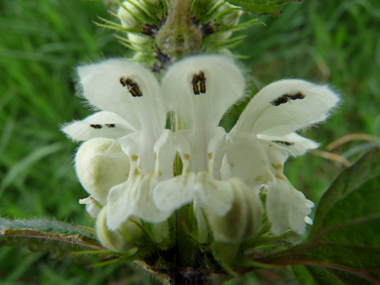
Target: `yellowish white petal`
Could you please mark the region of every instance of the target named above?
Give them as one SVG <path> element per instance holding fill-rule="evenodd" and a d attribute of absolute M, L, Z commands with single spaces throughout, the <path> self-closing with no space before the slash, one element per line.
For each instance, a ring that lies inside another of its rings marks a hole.
<path fill-rule="evenodd" d="M 263 88 L 250 102 L 241 115 L 233 131 L 239 131 L 272 136 L 283 136 L 307 126 L 315 124 L 325 120 L 332 108 L 336 107 L 339 100 L 338 95 L 327 86 L 314 84 L 300 79 L 285 79 L 270 84 Z"/>
<path fill-rule="evenodd" d="M 124 136 L 137 130 L 133 127 L 129 123 L 119 116 L 111 112 L 101 111 L 89 116 L 83 120 L 79 121 L 74 121 L 68 124 L 61 129 L 66 135 L 75 141 L 85 141 L 90 139 L 99 137 L 116 139 Z"/>

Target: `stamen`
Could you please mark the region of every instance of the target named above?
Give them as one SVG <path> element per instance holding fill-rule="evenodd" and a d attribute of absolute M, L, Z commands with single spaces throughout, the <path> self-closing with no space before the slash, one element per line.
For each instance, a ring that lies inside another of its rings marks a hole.
<path fill-rule="evenodd" d="M 270 102 L 271 104 L 275 106 L 279 106 L 280 105 L 288 102 L 290 98 L 292 100 L 300 99 L 304 99 L 305 97 L 305 95 L 300 92 L 299 92 L 293 95 L 289 94 L 285 94 Z"/>
<path fill-rule="evenodd" d="M 114 123 L 112 124 L 105 124 L 107 127 L 112 128 L 116 127 Z"/>
<path fill-rule="evenodd" d="M 95 129 L 101 129 L 102 127 L 102 125 L 100 124 L 90 124 L 90 128 L 91 127 Z"/>
<path fill-rule="evenodd" d="M 198 86 L 198 77 L 199 76 L 195 75 L 194 74 L 192 83 L 193 85 L 193 90 L 195 95 L 199 95 L 200 94 Z"/>
<path fill-rule="evenodd" d="M 271 142 L 283 144 L 287 146 L 290 146 L 295 144 L 293 142 L 281 141 L 273 141 Z"/>
<path fill-rule="evenodd" d="M 199 79 L 200 85 L 201 93 L 206 93 L 206 87 L 205 82 L 206 80 L 203 72 L 201 71 L 199 75 L 198 81 Z"/>
<path fill-rule="evenodd" d="M 140 97 L 143 95 L 140 90 L 137 84 L 138 83 L 133 82 L 130 78 L 121 77 L 120 79 L 120 83 L 121 83 L 123 87 L 127 86 L 128 90 L 134 98 L 135 97 Z"/>
<path fill-rule="evenodd" d="M 204 75 L 203 71 L 200 71 L 199 75 L 195 74 L 193 75 L 193 79 L 192 83 L 193 87 L 194 95 L 198 95 L 201 93 L 206 93 L 206 85 L 205 83 L 206 79 Z M 200 83 L 200 85 L 197 84 Z"/>

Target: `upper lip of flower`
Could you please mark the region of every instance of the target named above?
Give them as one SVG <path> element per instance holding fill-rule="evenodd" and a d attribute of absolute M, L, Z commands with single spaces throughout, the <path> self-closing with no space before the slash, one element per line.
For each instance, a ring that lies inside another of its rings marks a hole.
<path fill-rule="evenodd" d="M 215 131 L 222 117 L 231 105 L 241 98 L 244 94 L 245 84 L 243 76 L 241 72 L 234 63 L 232 59 L 224 56 L 216 55 L 203 55 L 190 57 L 176 63 L 171 66 L 163 78 L 162 83 L 162 92 L 165 100 L 170 104 L 169 109 L 176 112 L 184 121 L 190 129 L 189 137 L 191 150 L 190 167 L 191 171 L 204 171 L 207 167 L 207 148 L 209 142 L 215 134 Z"/>

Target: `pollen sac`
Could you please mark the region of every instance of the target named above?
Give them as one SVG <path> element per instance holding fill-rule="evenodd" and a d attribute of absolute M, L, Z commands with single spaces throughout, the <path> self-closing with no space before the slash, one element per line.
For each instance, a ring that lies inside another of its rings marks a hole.
<path fill-rule="evenodd" d="M 95 129 L 101 129 L 103 126 L 100 124 L 90 124 L 90 128 L 91 127 Z"/>
<path fill-rule="evenodd" d="M 279 106 L 279 105 L 287 103 L 290 100 L 288 99 L 292 100 L 303 99 L 305 98 L 305 95 L 300 92 L 297 93 L 293 95 L 287 94 L 282 95 L 276 99 L 270 102 L 273 106 Z"/>
<path fill-rule="evenodd" d="M 127 86 L 128 90 L 134 98 L 135 97 L 140 97 L 143 95 L 140 90 L 138 84 L 133 81 L 129 78 L 121 77 L 120 80 L 120 82 L 124 88 L 125 87 Z"/>
<path fill-rule="evenodd" d="M 285 145 L 288 146 L 294 145 L 294 143 L 292 142 L 285 141 L 281 141 L 275 140 L 277 141 L 272 141 L 272 142 Z"/>
<path fill-rule="evenodd" d="M 206 93 L 206 79 L 203 71 L 200 71 L 199 75 L 195 74 L 194 74 L 192 82 L 193 87 L 194 95 L 198 95 L 201 93 Z"/>

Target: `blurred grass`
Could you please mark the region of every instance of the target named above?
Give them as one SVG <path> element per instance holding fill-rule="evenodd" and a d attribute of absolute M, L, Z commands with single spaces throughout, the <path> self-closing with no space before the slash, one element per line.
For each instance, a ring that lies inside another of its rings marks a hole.
<path fill-rule="evenodd" d="M 94 61 L 113 56 L 124 56 L 128 52 L 112 37 L 112 32 L 96 28 L 92 21 L 99 16 L 110 18 L 101 1 L 48 0 L 44 1 L 0 0 L 0 202 L 0 213 L 5 216 L 13 216 L 27 218 L 40 216 L 72 221 L 78 224 L 90 225 L 78 200 L 87 196 L 75 177 L 72 162 L 74 151 L 77 145 L 69 141 L 59 130 L 59 125 L 73 119 L 80 119 L 91 113 L 80 104 L 80 99 L 74 96 L 74 67 L 80 63 Z M 243 62 L 251 74 L 254 83 L 258 89 L 273 81 L 285 78 L 301 78 L 320 83 L 328 83 L 342 95 L 343 103 L 327 123 L 302 134 L 320 142 L 322 150 L 329 143 L 345 135 L 353 133 L 366 133 L 380 137 L 380 4 L 378 0 L 342 0 L 338 1 L 320 0 L 303 0 L 301 4 L 283 4 L 283 15 L 277 18 L 261 17 L 268 27 L 257 25 L 245 31 L 250 36 L 234 51 L 251 57 Z M 0 253 L 0 280 L 5 284 L 117 284 L 151 284 L 150 277 L 133 274 L 131 269 L 124 266 L 112 266 L 99 269 L 88 269 L 71 259 L 51 260 L 47 254 L 30 254 L 26 248 L 1 248 Z M 308 154 L 295 160 L 290 159 L 285 169 L 290 181 L 315 202 L 334 178 L 344 167 L 340 164 Z M 264 271 L 244 278 L 244 284 L 294 284 L 294 277 L 281 271 Z M 355 147 L 363 150 L 366 146 L 361 141 L 346 144 L 333 151 L 337 153 L 347 153 Z M 231 117 L 223 122 L 228 129 L 243 107 L 237 107 L 232 110 Z M 90 264 L 90 259 L 82 259 L 81 263 Z M 359 152 L 348 158 L 353 162 Z M 230 285 L 240 283 L 231 280 Z"/>

